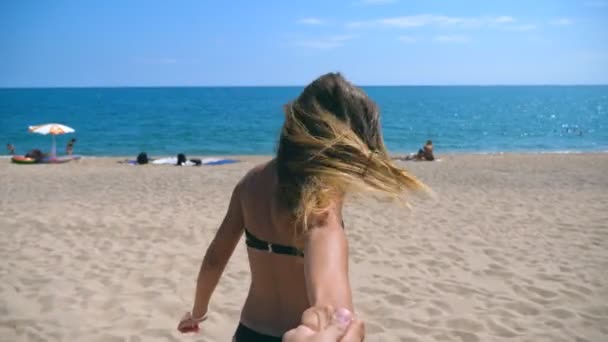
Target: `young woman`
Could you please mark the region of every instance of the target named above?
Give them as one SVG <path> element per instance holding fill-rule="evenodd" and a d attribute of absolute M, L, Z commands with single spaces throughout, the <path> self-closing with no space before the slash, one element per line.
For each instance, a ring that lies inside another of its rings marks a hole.
<path fill-rule="evenodd" d="M 251 272 L 251 284 L 234 337 L 236 341 L 279 341 L 285 332 L 298 326 L 303 312 L 310 307 L 328 306 L 353 310 L 348 271 L 348 246 L 342 216 L 342 208 L 345 195 L 351 191 L 363 189 L 375 190 L 396 196 L 407 190 L 423 189 L 424 185 L 391 162 L 382 138 L 377 107 L 361 89 L 354 87 L 339 74 L 331 73 L 322 76 L 307 86 L 297 100 L 285 106 L 286 117 L 280 136 L 276 158 L 251 170 L 235 187 L 227 213 L 207 251 L 199 272 L 193 308 L 179 323 L 178 329 L 183 332 L 198 329 L 198 323 L 206 318 L 210 298 L 228 261 L 241 237 L 245 233 Z"/>

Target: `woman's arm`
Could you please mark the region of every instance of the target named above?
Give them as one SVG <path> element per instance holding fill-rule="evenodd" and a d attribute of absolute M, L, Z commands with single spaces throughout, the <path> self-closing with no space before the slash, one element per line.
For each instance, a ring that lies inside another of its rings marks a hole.
<path fill-rule="evenodd" d="M 216 287 L 228 261 L 232 254 L 242 235 L 244 226 L 244 222 L 241 204 L 241 193 L 242 183 L 240 183 L 234 188 L 227 213 L 207 251 L 201 265 L 198 277 L 196 289 L 195 298 L 192 314 L 193 318 L 199 318 L 206 315 L 211 295 Z"/>
<path fill-rule="evenodd" d="M 352 296 L 348 273 L 348 244 L 342 224 L 341 211 L 341 202 L 337 202 L 320 218 L 313 218 L 314 227 L 307 234 L 304 253 L 305 257 L 305 271 L 309 301 L 311 306 L 324 306 L 328 305 L 338 308 L 346 308 L 353 312 Z"/>

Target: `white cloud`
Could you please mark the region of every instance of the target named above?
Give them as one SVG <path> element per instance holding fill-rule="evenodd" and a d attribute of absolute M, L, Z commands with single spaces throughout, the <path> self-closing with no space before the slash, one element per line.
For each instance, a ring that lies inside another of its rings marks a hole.
<path fill-rule="evenodd" d="M 404 43 L 413 43 L 418 41 L 418 39 L 417 37 L 409 36 L 401 36 L 397 39 L 400 41 Z"/>
<path fill-rule="evenodd" d="M 313 17 L 308 17 L 306 18 L 302 18 L 297 21 L 298 24 L 309 25 L 314 26 L 321 25 L 325 24 L 325 21 L 321 19 Z"/>
<path fill-rule="evenodd" d="M 444 43 L 463 43 L 471 41 L 470 37 L 462 35 L 439 35 L 434 37 L 434 41 Z"/>
<path fill-rule="evenodd" d="M 381 19 L 376 22 L 384 26 L 403 27 L 419 27 L 428 25 L 434 22 L 438 23 L 444 19 L 443 17 L 424 15 L 418 15 L 414 16 L 407 16 L 387 18 Z"/>
<path fill-rule="evenodd" d="M 367 25 L 367 23 L 362 21 L 350 21 L 352 22 L 348 22 L 344 25 L 348 28 L 358 28 L 363 27 Z"/>
<path fill-rule="evenodd" d="M 496 23 L 512 23 L 516 21 L 516 19 L 510 16 L 498 16 L 500 17 L 496 17 L 495 20 Z"/>
<path fill-rule="evenodd" d="M 458 17 L 430 14 L 421 14 L 418 15 L 390 17 L 367 21 L 353 21 L 346 23 L 346 27 L 350 28 L 371 27 L 378 27 L 411 28 L 428 26 L 474 28 L 480 27 L 503 26 L 514 22 L 517 20 L 511 16 L 483 17 Z"/>
<path fill-rule="evenodd" d="M 572 24 L 573 22 L 574 21 L 568 18 L 558 18 L 560 19 L 556 19 L 550 22 L 551 25 L 560 26 L 567 26 Z"/>
<path fill-rule="evenodd" d="M 316 49 L 331 49 L 339 47 L 344 45 L 344 43 L 357 37 L 353 35 L 333 35 L 335 36 L 322 37 L 322 38 L 299 40 L 294 42 L 293 45 L 301 47 Z"/>
<path fill-rule="evenodd" d="M 532 31 L 537 29 L 537 25 L 531 24 L 524 24 L 520 25 L 510 26 L 504 27 L 505 30 L 519 32 L 523 32 Z"/>

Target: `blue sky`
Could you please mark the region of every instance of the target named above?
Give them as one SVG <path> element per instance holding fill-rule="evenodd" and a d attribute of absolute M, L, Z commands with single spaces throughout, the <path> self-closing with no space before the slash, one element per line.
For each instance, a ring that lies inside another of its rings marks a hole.
<path fill-rule="evenodd" d="M 525 0 L 499 1 L 374 0 L 238 1 L 153 1 L 117 0 L 95 1 L 61 1 L 7 0 L 0 2 L 0 87 L 57 86 L 257 85 L 302 85 L 327 71 L 339 71 L 358 84 L 372 85 L 481 84 L 608 84 L 608 0 L 535 1 Z"/>

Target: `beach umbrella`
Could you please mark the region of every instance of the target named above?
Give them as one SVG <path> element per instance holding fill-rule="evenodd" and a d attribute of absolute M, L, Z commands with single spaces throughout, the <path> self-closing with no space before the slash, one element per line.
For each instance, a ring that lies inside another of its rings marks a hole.
<path fill-rule="evenodd" d="M 73 128 L 61 124 L 53 123 L 48 123 L 50 124 L 45 124 L 33 126 L 29 126 L 29 132 L 46 135 L 51 134 L 53 138 L 51 154 L 52 158 L 56 156 L 56 145 L 55 136 L 57 135 L 76 132 Z"/>

